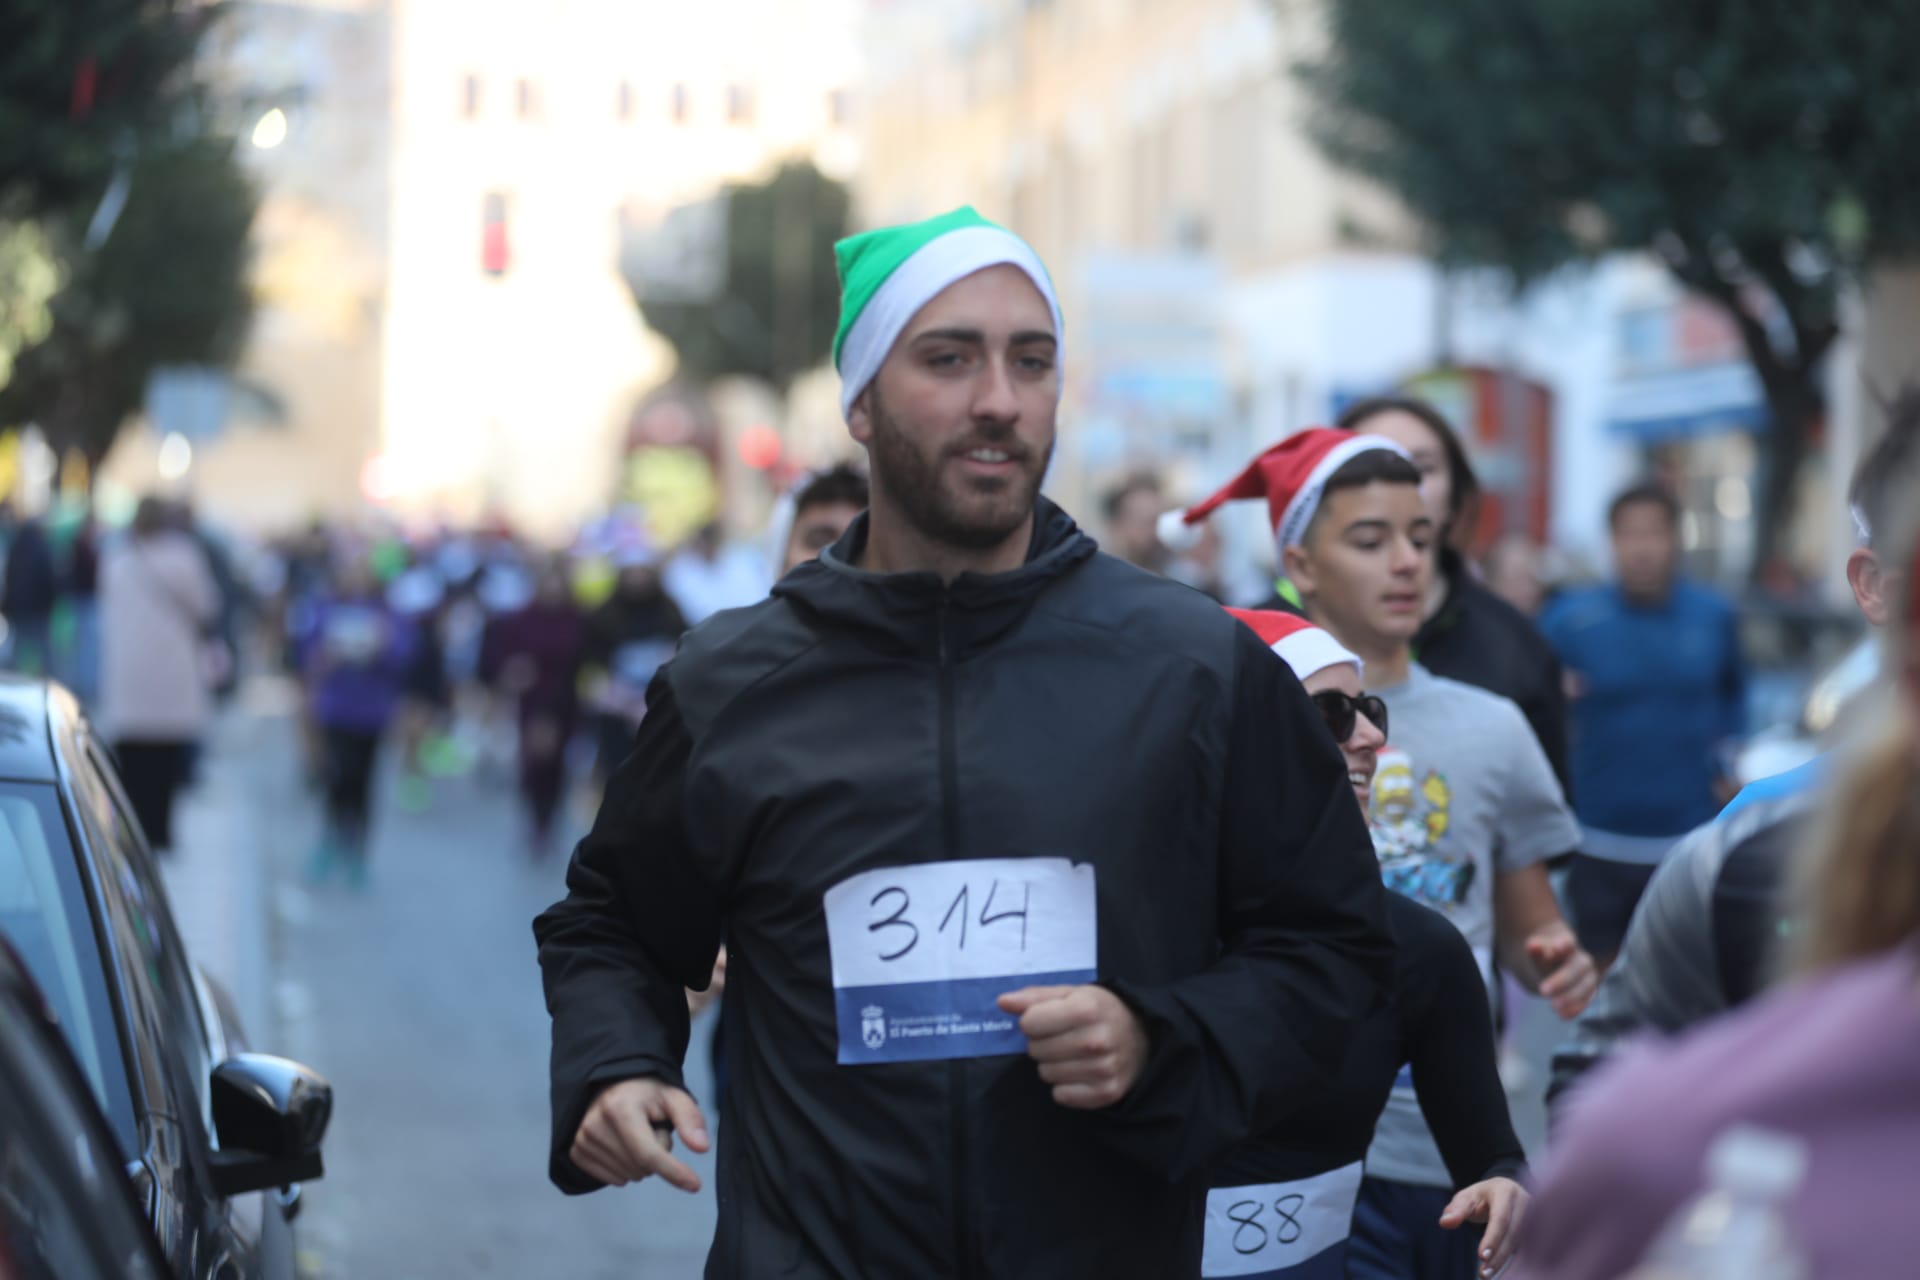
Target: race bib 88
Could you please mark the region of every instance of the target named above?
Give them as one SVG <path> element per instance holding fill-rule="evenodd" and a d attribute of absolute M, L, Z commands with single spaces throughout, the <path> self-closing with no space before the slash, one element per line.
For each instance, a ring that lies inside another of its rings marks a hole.
<path fill-rule="evenodd" d="M 1201 1274 L 1205 1280 L 1344 1280 L 1347 1242 L 1363 1174 L 1362 1161 L 1330 1172 L 1290 1182 L 1209 1190 L 1207 1198 L 1205 1232 Z"/>
<path fill-rule="evenodd" d="M 871 871 L 848 878 L 824 895 L 839 1037 L 838 1062 L 856 1064 L 961 1058 L 1025 1052 L 1026 1041 L 1015 1019 L 996 1008 L 998 996 L 1028 986 L 1093 982 L 1097 976 L 1095 869 L 1060 858 L 1004 858 L 933 863 Z"/>

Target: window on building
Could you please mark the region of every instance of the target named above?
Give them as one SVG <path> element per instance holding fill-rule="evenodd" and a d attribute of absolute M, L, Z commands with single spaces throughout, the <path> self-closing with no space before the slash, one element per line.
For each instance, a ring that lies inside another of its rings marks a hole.
<path fill-rule="evenodd" d="M 504 191 L 491 191 L 484 194 L 481 254 L 481 264 L 484 275 L 496 278 L 504 276 L 510 267 L 511 255 L 509 232 L 509 197 Z"/>
<path fill-rule="evenodd" d="M 623 79 L 618 86 L 616 97 L 616 114 L 618 121 L 627 122 L 633 118 L 634 98 L 632 83 Z"/>
<path fill-rule="evenodd" d="M 467 74 L 463 80 L 461 100 L 461 114 L 465 119 L 476 119 L 480 112 L 482 99 L 482 87 L 480 77 L 474 74 Z"/>
<path fill-rule="evenodd" d="M 522 120 L 531 120 L 536 117 L 538 110 L 538 88 L 531 79 L 523 77 L 516 80 L 516 114 Z"/>
<path fill-rule="evenodd" d="M 727 120 L 730 125 L 748 125 L 753 122 L 754 104 L 752 92 L 747 86 L 734 85 L 727 88 Z"/>
<path fill-rule="evenodd" d="M 690 94 L 687 86 L 683 83 L 675 83 L 670 91 L 669 112 L 672 121 L 677 124 L 686 124 L 690 114 Z"/>
<path fill-rule="evenodd" d="M 836 89 L 828 93 L 828 116 L 830 124 L 835 128 L 848 126 L 851 119 L 851 95 L 847 89 Z"/>

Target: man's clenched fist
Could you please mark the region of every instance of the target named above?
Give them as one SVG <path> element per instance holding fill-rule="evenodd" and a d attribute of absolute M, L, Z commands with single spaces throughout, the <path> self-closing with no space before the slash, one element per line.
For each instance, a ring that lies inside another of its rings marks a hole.
<path fill-rule="evenodd" d="M 700 1190 L 699 1176 L 670 1154 L 675 1132 L 693 1151 L 705 1153 L 711 1145 L 701 1110 L 689 1094 L 652 1076 L 619 1081 L 606 1087 L 594 1100 L 579 1128 L 569 1154 L 576 1167 L 609 1186 L 623 1186 L 657 1174 L 671 1184 L 690 1193 Z"/>
<path fill-rule="evenodd" d="M 1039 1066 L 1039 1077 L 1053 1087 L 1053 1099 L 1062 1106 L 1094 1111 L 1114 1105 L 1127 1096 L 1143 1069 L 1150 1049 L 1147 1034 L 1132 1010 L 1112 992 L 1096 985 L 1030 987 L 1001 996 L 996 1003 L 1005 1012 L 1016 1016 L 1029 1042 L 1028 1054 Z"/>

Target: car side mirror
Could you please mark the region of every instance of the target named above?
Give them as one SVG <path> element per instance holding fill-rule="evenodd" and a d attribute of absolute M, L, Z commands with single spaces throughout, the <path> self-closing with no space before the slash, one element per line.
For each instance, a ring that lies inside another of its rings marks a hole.
<path fill-rule="evenodd" d="M 296 1184 L 323 1176 L 321 1144 L 332 1114 L 332 1087 L 323 1077 L 299 1063 L 263 1054 L 242 1053 L 216 1066 L 211 1078 L 211 1108 L 218 1150 L 211 1154 L 212 1190 L 222 1197 Z"/>

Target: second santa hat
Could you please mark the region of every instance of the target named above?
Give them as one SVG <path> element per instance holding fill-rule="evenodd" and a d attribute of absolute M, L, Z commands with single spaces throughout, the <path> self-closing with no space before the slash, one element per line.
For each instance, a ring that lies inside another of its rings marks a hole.
<path fill-rule="evenodd" d="M 1360 674 L 1363 670 L 1362 660 L 1343 646 L 1328 632 L 1304 618 L 1274 610 L 1248 610 L 1229 607 L 1225 611 L 1252 629 L 1290 668 L 1301 682 L 1329 667 L 1345 664 L 1350 665 Z"/>
<path fill-rule="evenodd" d="M 1215 494 L 1183 512 L 1169 512 L 1161 517 L 1158 530 L 1162 543 L 1176 549 L 1191 540 L 1191 530 L 1225 502 L 1242 499 L 1266 498 L 1277 545 L 1281 550 L 1301 542 L 1322 500 L 1328 479 L 1351 459 L 1367 452 L 1382 449 L 1404 458 L 1408 456 L 1402 446 L 1385 437 L 1332 428 L 1309 428 L 1288 437 L 1256 457 L 1247 468 Z"/>

